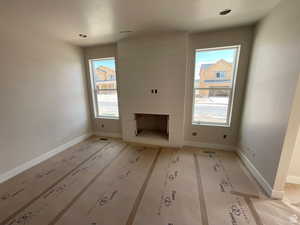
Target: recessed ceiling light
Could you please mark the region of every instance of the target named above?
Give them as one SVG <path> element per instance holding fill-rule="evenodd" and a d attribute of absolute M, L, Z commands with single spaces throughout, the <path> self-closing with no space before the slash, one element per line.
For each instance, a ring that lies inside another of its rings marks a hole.
<path fill-rule="evenodd" d="M 121 33 L 119 34 L 124 34 L 134 32 L 130 30 L 123 30 L 119 32 Z"/>
<path fill-rule="evenodd" d="M 229 14 L 232 10 L 230 9 L 226 9 L 221 11 L 220 11 L 219 15 L 225 15 Z"/>
<path fill-rule="evenodd" d="M 79 37 L 83 38 L 87 38 L 87 35 L 85 34 L 80 33 L 79 36 Z"/>

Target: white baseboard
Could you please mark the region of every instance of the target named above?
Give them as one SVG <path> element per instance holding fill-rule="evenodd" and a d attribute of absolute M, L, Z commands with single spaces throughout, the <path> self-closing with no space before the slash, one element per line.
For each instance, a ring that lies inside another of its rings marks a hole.
<path fill-rule="evenodd" d="M 229 151 L 235 151 L 236 149 L 236 147 L 235 146 L 219 144 L 207 143 L 191 141 L 184 141 L 184 146 L 197 147 L 202 148 L 206 148 L 217 149 Z"/>
<path fill-rule="evenodd" d="M 237 150 L 237 152 L 240 158 L 243 162 L 244 164 L 260 185 L 265 191 L 268 195 L 270 197 L 276 199 L 282 199 L 284 194 L 284 192 L 283 191 L 279 191 L 272 189 L 272 187 L 268 182 L 256 168 L 243 152 L 241 150 Z"/>
<path fill-rule="evenodd" d="M 278 191 L 273 189 L 272 191 L 271 198 L 276 199 L 283 199 L 284 195 L 284 191 Z"/>
<path fill-rule="evenodd" d="M 93 134 L 89 133 L 75 138 L 70 141 L 51 150 L 31 160 L 26 162 L 23 164 L 19 166 L 0 175 L 0 183 L 2 183 L 7 180 L 17 175 L 34 166 L 48 159 L 74 145 L 79 143 L 84 140 L 88 138 Z"/>
<path fill-rule="evenodd" d="M 120 138 L 122 137 L 121 133 L 107 132 L 102 132 L 96 131 L 98 132 L 94 132 L 94 135 L 106 137 Z"/>
<path fill-rule="evenodd" d="M 300 184 L 300 177 L 298 176 L 294 176 L 290 175 L 292 176 L 289 175 L 287 178 L 286 182 L 289 183 L 296 184 Z"/>

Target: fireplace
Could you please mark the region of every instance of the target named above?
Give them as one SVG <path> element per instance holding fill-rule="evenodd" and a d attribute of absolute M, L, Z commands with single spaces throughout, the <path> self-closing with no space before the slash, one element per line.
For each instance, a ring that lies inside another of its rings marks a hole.
<path fill-rule="evenodd" d="M 141 137 L 157 138 L 164 139 L 168 140 L 169 136 L 169 115 L 155 114 L 149 114 L 137 113 L 135 114 L 136 126 L 136 136 Z"/>

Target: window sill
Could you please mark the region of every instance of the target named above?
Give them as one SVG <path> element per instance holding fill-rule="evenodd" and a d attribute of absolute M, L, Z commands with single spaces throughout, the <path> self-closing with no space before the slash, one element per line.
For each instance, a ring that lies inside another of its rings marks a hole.
<path fill-rule="evenodd" d="M 95 117 L 95 119 L 99 119 L 112 120 L 119 120 L 119 117 L 107 117 L 109 116 L 105 117 L 103 116 L 101 117 L 97 116 L 99 117 Z"/>
<path fill-rule="evenodd" d="M 230 128 L 230 125 L 226 124 L 215 124 L 203 123 L 199 123 L 193 122 L 192 125 L 195 126 L 206 126 L 215 127 L 219 127 Z"/>

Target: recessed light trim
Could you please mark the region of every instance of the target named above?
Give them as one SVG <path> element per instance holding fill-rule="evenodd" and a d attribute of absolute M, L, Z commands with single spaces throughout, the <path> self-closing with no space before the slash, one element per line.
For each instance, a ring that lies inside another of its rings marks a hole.
<path fill-rule="evenodd" d="M 85 34 L 80 33 L 79 36 L 79 37 L 83 38 L 87 38 L 87 35 Z"/>
<path fill-rule="evenodd" d="M 221 11 L 220 11 L 219 15 L 226 15 L 232 12 L 232 10 L 230 9 L 226 9 Z"/>

